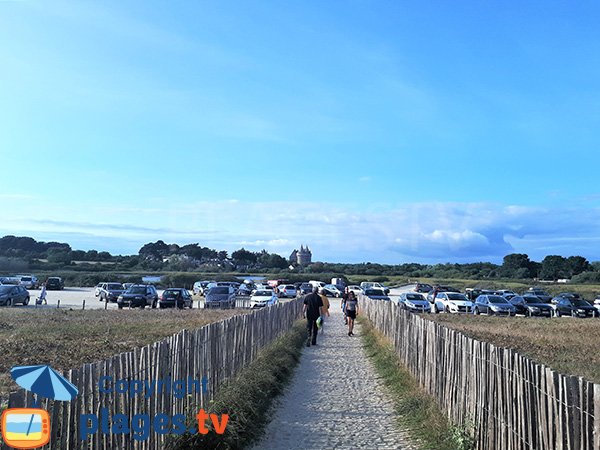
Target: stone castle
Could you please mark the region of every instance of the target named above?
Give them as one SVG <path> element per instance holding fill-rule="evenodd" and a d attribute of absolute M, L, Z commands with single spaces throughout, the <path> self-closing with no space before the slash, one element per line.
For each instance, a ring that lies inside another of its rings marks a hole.
<path fill-rule="evenodd" d="M 312 253 L 308 246 L 305 247 L 301 244 L 300 250 L 294 249 L 289 258 L 290 264 L 297 264 L 303 266 L 310 264 L 312 261 Z"/>

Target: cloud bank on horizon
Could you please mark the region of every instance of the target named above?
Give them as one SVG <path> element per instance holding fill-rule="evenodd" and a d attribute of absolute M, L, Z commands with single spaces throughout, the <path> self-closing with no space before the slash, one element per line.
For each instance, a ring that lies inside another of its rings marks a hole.
<path fill-rule="evenodd" d="M 220 250 L 265 249 L 287 256 L 292 249 L 307 243 L 318 260 L 348 262 L 440 262 L 499 261 L 510 252 L 528 253 L 536 261 L 549 254 L 600 259 L 600 191 L 597 173 L 600 162 L 600 60 L 600 3 L 530 2 L 452 2 L 326 1 L 281 2 L 273 0 L 178 2 L 82 2 L 32 0 L 0 3 L 0 79 L 1 233 L 70 243 L 74 248 L 106 250 L 116 254 L 135 254 L 143 244 L 161 239 L 182 244 L 196 242 Z"/>
<path fill-rule="evenodd" d="M 232 251 L 242 247 L 254 251 L 264 249 L 286 256 L 301 244 L 310 245 L 316 260 L 332 262 L 376 262 L 394 264 L 406 262 L 424 263 L 489 261 L 498 263 L 508 253 L 526 253 L 535 261 L 551 254 L 582 255 L 593 261 L 600 258 L 593 250 L 599 242 L 600 208 L 546 208 L 484 203 L 414 203 L 383 210 L 362 211 L 355 208 L 323 203 L 243 202 L 230 200 L 223 202 L 201 202 L 192 204 L 128 208 L 83 207 L 68 220 L 62 220 L 62 212 L 46 211 L 46 219 L 9 219 L 0 226 L 0 232 L 7 233 L 19 228 L 21 235 L 28 235 L 40 240 L 62 240 L 71 244 L 73 248 L 105 250 L 115 254 L 134 254 L 143 244 L 160 240 L 184 244 L 196 242 L 214 249 Z M 88 221 L 85 217 L 103 217 L 102 221 L 95 223 Z"/>

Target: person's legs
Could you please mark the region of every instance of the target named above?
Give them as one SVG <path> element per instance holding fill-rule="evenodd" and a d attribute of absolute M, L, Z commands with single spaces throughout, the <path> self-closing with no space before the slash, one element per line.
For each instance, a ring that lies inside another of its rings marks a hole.
<path fill-rule="evenodd" d="M 350 317 L 348 317 L 349 335 L 351 335 L 353 334 L 354 318 Z"/>
<path fill-rule="evenodd" d="M 313 324 L 316 322 L 309 319 L 307 319 L 307 341 L 306 346 L 310 346 L 311 345 L 312 335 Z"/>
<path fill-rule="evenodd" d="M 316 319 L 315 321 L 312 321 L 313 326 L 312 331 L 312 338 L 311 343 L 312 345 L 316 345 L 317 344 L 317 340 L 318 328 L 316 323 Z"/>

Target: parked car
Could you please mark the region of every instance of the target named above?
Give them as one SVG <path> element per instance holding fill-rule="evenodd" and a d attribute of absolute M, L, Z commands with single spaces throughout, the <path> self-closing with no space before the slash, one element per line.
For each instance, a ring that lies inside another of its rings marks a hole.
<path fill-rule="evenodd" d="M 205 297 L 205 308 L 235 308 L 235 289 L 231 286 L 216 286 L 211 288 L 206 292 Z"/>
<path fill-rule="evenodd" d="M 330 284 L 326 285 L 322 287 L 322 292 L 325 296 L 334 297 L 340 297 L 342 296 L 342 292 L 337 288 L 337 286 Z"/>
<path fill-rule="evenodd" d="M 121 309 L 125 306 L 129 305 L 131 307 L 139 307 L 143 309 L 147 306 L 151 306 L 152 308 L 156 308 L 158 301 L 158 294 L 155 287 L 152 285 L 134 285 L 120 295 L 117 299 L 118 308 Z"/>
<path fill-rule="evenodd" d="M 449 286 L 443 285 L 437 285 L 428 293 L 427 294 L 427 300 L 431 303 L 435 302 L 434 301 L 434 293 L 447 292 L 459 293 L 461 292 L 457 289 Z"/>
<path fill-rule="evenodd" d="M 390 300 L 389 296 L 387 296 L 383 290 L 374 288 L 369 288 L 365 290 L 364 289 L 363 296 L 373 300 L 381 300 L 388 301 Z"/>
<path fill-rule="evenodd" d="M 363 295 L 363 290 L 357 285 L 350 285 L 348 286 L 347 287 L 349 292 L 354 292 L 354 293 L 357 299 L 362 293 Z"/>
<path fill-rule="evenodd" d="M 387 287 L 378 282 L 361 282 L 360 284 L 360 288 L 364 291 L 367 289 L 379 289 L 381 290 L 386 294 L 384 295 L 388 295 L 390 291 L 391 290 Z"/>
<path fill-rule="evenodd" d="M 580 298 L 570 297 L 559 297 L 559 300 L 555 304 L 555 316 L 558 317 L 565 315 L 576 317 L 594 317 L 598 316 L 596 308 L 586 301 Z"/>
<path fill-rule="evenodd" d="M 46 282 L 46 289 L 49 290 L 60 290 L 64 289 L 64 283 L 61 277 L 49 277 Z"/>
<path fill-rule="evenodd" d="M 295 298 L 297 295 L 297 291 L 295 286 L 290 284 L 285 284 L 287 285 L 282 285 L 278 286 L 278 296 L 281 298 Z"/>
<path fill-rule="evenodd" d="M 416 282 L 415 285 L 414 291 L 418 293 L 426 293 L 430 292 L 433 288 L 433 286 L 429 284 L 425 283 Z"/>
<path fill-rule="evenodd" d="M 13 306 L 20 303 L 26 306 L 30 302 L 30 297 L 29 293 L 25 287 L 18 285 L 12 285 L 0 285 L 0 306 Z"/>
<path fill-rule="evenodd" d="M 513 297 L 517 296 L 517 295 L 514 291 L 510 290 L 502 289 L 500 290 L 498 290 L 495 292 L 497 296 L 498 295 L 505 297 L 506 299 L 510 299 Z"/>
<path fill-rule="evenodd" d="M 278 299 L 273 290 L 269 289 L 262 289 L 254 292 L 250 298 L 250 308 L 258 308 L 266 306 L 270 303 L 277 303 Z"/>
<path fill-rule="evenodd" d="M 525 299 L 521 296 L 513 296 L 509 298 L 505 297 L 515 308 L 515 314 L 529 315 L 529 311 L 526 304 Z"/>
<path fill-rule="evenodd" d="M 478 296 L 482 294 L 481 289 L 471 288 L 466 288 L 465 291 L 465 295 L 470 301 L 474 302 Z"/>
<path fill-rule="evenodd" d="M 39 283 L 38 278 L 32 275 L 24 275 L 20 277 L 20 285 L 26 288 L 27 289 L 38 289 L 39 287 Z"/>
<path fill-rule="evenodd" d="M 593 304 L 593 305 L 597 310 L 600 315 L 600 296 L 597 296 L 594 301 Z"/>
<path fill-rule="evenodd" d="M 111 282 L 107 282 L 102 285 L 99 290 L 99 300 L 102 301 L 116 302 L 118 297 L 126 291 L 122 284 L 118 283 Z"/>
<path fill-rule="evenodd" d="M 313 286 L 309 283 L 302 283 L 299 287 L 298 292 L 299 290 L 300 295 L 304 295 L 312 293 Z"/>
<path fill-rule="evenodd" d="M 406 310 L 413 312 L 422 312 L 431 313 L 431 307 L 430 303 L 426 300 L 425 296 L 420 293 L 412 293 L 402 293 L 398 300 L 398 306 Z"/>
<path fill-rule="evenodd" d="M 14 277 L 0 277 L 0 284 L 7 285 L 19 285 L 20 283 L 20 278 Z"/>
<path fill-rule="evenodd" d="M 209 281 L 197 281 L 193 284 L 192 291 L 194 295 L 202 295 L 203 289 L 208 285 Z"/>
<path fill-rule="evenodd" d="M 169 288 L 164 290 L 159 299 L 159 308 L 163 308 L 176 307 L 182 309 L 187 307 L 191 309 L 193 305 L 192 295 L 186 289 L 182 288 Z"/>
<path fill-rule="evenodd" d="M 527 310 L 527 315 L 532 316 L 545 316 L 552 317 L 554 314 L 554 307 L 549 303 L 544 301 L 537 296 L 529 295 L 523 295 L 522 297 L 525 303 Z M 515 296 L 510 300 L 514 300 Z"/>
<path fill-rule="evenodd" d="M 505 298 L 499 295 L 490 295 L 484 294 L 477 298 L 473 307 L 473 313 L 476 314 L 485 313 L 489 315 L 501 315 L 514 316 L 516 313 L 516 308 Z"/>
<path fill-rule="evenodd" d="M 95 287 L 95 290 L 94 295 L 97 297 L 99 297 L 100 293 L 100 291 L 103 287 L 106 284 L 110 282 L 104 281 L 106 282 L 102 282 L 98 283 Z"/>
<path fill-rule="evenodd" d="M 453 313 L 471 313 L 473 308 L 473 303 L 465 295 L 458 292 L 444 291 L 446 292 L 438 292 L 433 303 L 432 308 L 434 313 L 442 312 Z"/>
<path fill-rule="evenodd" d="M 237 297 L 238 296 L 241 296 L 246 297 L 251 296 L 252 292 L 253 292 L 251 288 L 247 285 L 242 283 L 236 292 Z"/>
<path fill-rule="evenodd" d="M 534 287 L 532 287 L 523 293 L 529 295 L 534 295 L 538 297 L 543 301 L 545 302 L 549 302 L 552 298 L 546 291 L 540 288 Z"/>

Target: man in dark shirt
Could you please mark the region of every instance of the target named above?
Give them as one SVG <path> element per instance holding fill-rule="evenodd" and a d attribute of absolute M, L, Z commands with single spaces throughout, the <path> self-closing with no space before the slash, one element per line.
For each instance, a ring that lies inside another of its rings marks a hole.
<path fill-rule="evenodd" d="M 322 309 L 323 303 L 321 298 L 318 293 L 318 288 L 314 287 L 312 293 L 307 295 L 304 299 L 303 313 L 307 320 L 307 327 L 308 337 L 306 346 L 309 347 L 316 344 L 318 330 L 316 321 L 323 313 Z"/>

